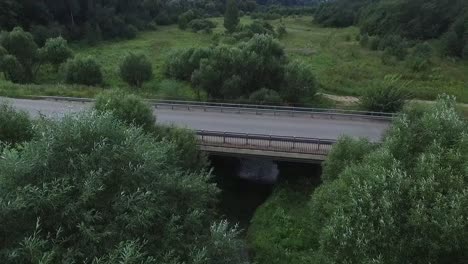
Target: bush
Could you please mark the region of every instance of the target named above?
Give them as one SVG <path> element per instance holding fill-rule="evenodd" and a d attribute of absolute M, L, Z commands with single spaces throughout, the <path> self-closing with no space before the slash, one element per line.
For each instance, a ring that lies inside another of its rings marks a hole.
<path fill-rule="evenodd" d="M 206 33 L 211 33 L 213 28 L 217 27 L 216 26 L 216 24 L 210 20 L 206 19 L 195 19 L 191 21 L 190 21 L 187 26 L 193 31 L 195 32 L 202 31 Z"/>
<path fill-rule="evenodd" d="M 33 37 L 30 33 L 26 32 L 20 27 L 16 27 L 10 32 L 3 32 L 0 38 L 0 45 L 4 47 L 12 57 L 13 55 L 16 59 L 15 64 L 19 63 L 21 67 L 17 67 L 13 70 L 17 73 L 10 81 L 17 82 L 27 83 L 33 81 L 35 76 L 35 71 L 40 61 L 39 59 L 38 48 L 37 44 L 34 42 Z M 13 61 L 10 57 L 7 62 L 12 63 Z M 22 68 L 22 72 L 16 69 Z"/>
<path fill-rule="evenodd" d="M 375 51 L 379 49 L 380 39 L 379 37 L 370 37 L 369 40 L 369 49 Z"/>
<path fill-rule="evenodd" d="M 56 71 L 62 63 L 66 62 L 69 58 L 73 57 L 73 52 L 68 46 L 67 41 L 61 37 L 53 38 L 47 40 L 44 46 L 40 51 L 41 57 L 44 61 L 51 63 L 55 67 Z"/>
<path fill-rule="evenodd" d="M 33 136 L 33 128 L 32 123 L 27 113 L 23 112 L 17 111 L 11 106 L 7 104 L 0 102 L 0 142 L 13 145 L 27 141 L 31 140 Z"/>
<path fill-rule="evenodd" d="M 69 60 L 66 65 L 65 70 L 65 77 L 67 83 L 76 84 L 81 84 L 90 86 L 94 86 L 102 84 L 103 78 L 101 70 L 101 66 L 91 57 L 76 57 L 76 58 Z"/>
<path fill-rule="evenodd" d="M 4 72 L 7 79 L 15 83 L 20 83 L 25 81 L 24 76 L 25 78 L 25 74 L 24 69 L 22 65 L 17 59 L 17 58 L 12 55 L 7 55 L 3 57 L 2 64 L 3 72 Z"/>
<path fill-rule="evenodd" d="M 175 50 L 168 56 L 166 60 L 165 71 L 165 75 L 168 77 L 181 80 L 190 81 L 193 73 L 200 65 L 200 61 L 207 58 L 211 56 L 212 51 L 208 48 L 200 48 L 198 49 L 192 48 L 189 49 Z"/>
<path fill-rule="evenodd" d="M 151 80 L 153 76 L 153 71 L 152 64 L 146 56 L 142 54 L 135 54 L 131 53 L 126 56 L 124 60 L 120 66 L 120 77 L 126 82 L 130 85 L 138 87 L 141 87 L 145 81 Z"/>
<path fill-rule="evenodd" d="M 407 83 L 402 82 L 399 77 L 391 76 L 387 76 L 383 81 L 379 82 L 375 82 L 367 89 L 365 93 L 361 99 L 361 104 L 362 108 L 369 111 L 382 112 L 388 112 L 392 113 L 400 111 L 403 107 L 405 103 L 405 100 L 409 99 L 408 91 L 407 93 L 406 89 Z"/>
<path fill-rule="evenodd" d="M 214 264 L 225 255 L 226 259 L 233 260 L 232 255 L 238 256 L 243 243 L 227 228 L 220 228 L 215 232 L 209 228 L 214 221 L 214 209 L 218 191 L 215 185 L 210 183 L 209 173 L 188 171 L 178 166 L 179 158 L 175 151 L 176 146 L 168 141 L 157 141 L 139 129 L 125 126 L 109 114 L 100 115 L 94 112 L 65 117 L 61 120 L 40 126 L 35 140 L 24 145 L 20 155 L 14 150 L 3 151 L 0 161 L 0 210 L 2 245 L 1 263 L 25 263 L 46 260 L 50 263 L 85 263 L 91 261 L 108 264 L 121 262 L 150 264 L 159 263 L 201 263 Z M 241 264 L 245 259 L 238 260 L 232 264 Z"/>
<path fill-rule="evenodd" d="M 362 160 L 344 168 L 336 180 L 324 183 L 313 194 L 310 205 L 311 217 L 308 223 L 313 231 L 312 236 L 317 238 L 310 251 L 319 259 L 318 263 L 371 263 L 375 262 L 388 263 L 466 263 L 468 248 L 468 238 L 465 234 L 468 229 L 468 222 L 464 220 L 468 215 L 468 209 L 465 205 L 468 198 L 468 182 L 466 176 L 466 168 L 468 164 L 467 131 L 468 126 L 456 112 L 454 100 L 445 98 L 430 107 L 427 111 L 415 113 L 406 113 L 395 120 L 382 144 L 366 155 Z"/>
<path fill-rule="evenodd" d="M 278 26 L 276 31 L 279 38 L 280 38 L 284 37 L 287 33 L 287 31 L 286 27 L 282 24 Z"/>
<path fill-rule="evenodd" d="M 276 91 L 264 88 L 261 89 L 252 93 L 249 97 L 249 102 L 250 102 L 254 104 L 277 105 L 278 105 L 282 103 L 282 99 L 280 95 Z"/>
<path fill-rule="evenodd" d="M 132 39 L 136 38 L 138 31 L 138 30 L 135 26 L 131 25 L 126 25 L 123 29 L 122 33 L 122 37 L 123 37 L 127 39 Z"/>
<path fill-rule="evenodd" d="M 317 90 L 317 83 L 315 79 L 314 75 L 312 71 L 306 64 L 297 62 L 293 62 L 288 64 L 285 68 L 284 80 L 280 88 L 280 92 L 281 96 L 286 102 L 294 104 L 300 103 L 306 98 L 312 97 L 316 94 Z"/>
<path fill-rule="evenodd" d="M 146 131 L 150 131 L 154 128 L 156 119 L 151 108 L 140 98 L 134 95 L 127 94 L 122 91 L 112 91 L 103 93 L 97 96 L 94 108 L 99 112 L 103 113 L 106 112 L 110 112 L 118 119 L 129 125 L 133 125 L 144 128 Z"/>
<path fill-rule="evenodd" d="M 361 46 L 364 47 L 368 47 L 370 40 L 369 35 L 367 34 L 362 34 L 364 35 L 360 35 L 359 41 Z"/>
<path fill-rule="evenodd" d="M 336 180 L 341 173 L 345 170 L 345 168 L 357 163 L 360 163 L 367 154 L 373 150 L 373 145 L 366 139 L 361 139 L 357 140 L 350 137 L 341 137 L 338 141 L 333 147 L 328 156 L 327 155 L 327 160 L 323 164 L 323 169 L 322 178 L 324 182 L 330 182 Z"/>
<path fill-rule="evenodd" d="M 198 13 L 194 10 L 191 9 L 181 14 L 178 18 L 178 25 L 180 29 L 185 30 L 191 21 L 200 17 Z"/>

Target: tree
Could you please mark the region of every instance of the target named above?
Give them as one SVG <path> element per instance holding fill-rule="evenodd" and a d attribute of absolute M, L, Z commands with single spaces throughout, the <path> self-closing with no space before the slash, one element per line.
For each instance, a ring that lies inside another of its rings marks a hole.
<path fill-rule="evenodd" d="M 311 224 L 316 233 L 311 235 L 317 236 L 316 248 L 312 249 L 320 263 L 380 263 L 385 264 L 408 263 L 466 263 L 468 250 L 467 221 L 468 181 L 466 171 L 468 164 L 467 123 L 456 113 L 455 102 L 452 98 L 445 97 L 438 100 L 437 104 L 423 111 L 411 111 L 404 114 L 395 121 L 381 145 L 364 156 L 362 160 L 345 167 L 334 181 L 325 183 L 315 191 L 311 201 Z"/>
<path fill-rule="evenodd" d="M 226 8 L 224 18 L 224 26 L 229 33 L 230 33 L 234 32 L 239 24 L 240 21 L 239 16 L 239 11 L 238 9 L 236 0 L 228 0 L 226 4 Z"/>
<path fill-rule="evenodd" d="M 65 117 L 59 121 L 47 121 L 37 127 L 37 139 L 24 144 L 20 151 L 7 148 L 1 152 L 0 167 L 0 209 L 1 263 L 117 263 L 199 263 L 216 264 L 219 259 L 228 259 L 240 264 L 246 259 L 239 258 L 243 243 L 227 228 L 216 225 L 210 230 L 214 217 L 214 207 L 218 190 L 210 181 L 210 176 L 206 171 L 192 172 L 179 167 L 175 145 L 168 141 L 158 141 L 138 128 L 126 126 L 108 113 L 102 115 L 94 112 Z"/>
<path fill-rule="evenodd" d="M 22 71 L 14 71 L 19 74 L 17 74 L 14 79 L 10 79 L 14 82 L 32 82 L 34 79 L 36 71 L 40 64 L 38 53 L 38 47 L 34 41 L 32 36 L 30 33 L 26 32 L 20 27 L 16 27 L 10 32 L 5 32 L 1 34 L 0 39 L 0 45 L 4 47 L 8 52 L 12 56 L 17 60 L 13 63 L 21 65 Z M 8 62 L 12 64 L 13 59 L 9 57 Z M 20 67 L 16 67 L 17 70 Z"/>
<path fill-rule="evenodd" d="M 55 70 L 58 71 L 59 66 L 73 56 L 72 50 L 68 47 L 68 43 L 65 39 L 61 37 L 51 38 L 47 40 L 43 48 L 41 48 L 40 53 L 43 60 L 50 63 L 54 66 Z"/>
<path fill-rule="evenodd" d="M 142 54 L 135 54 L 131 53 L 126 56 L 124 60 L 120 66 L 120 75 L 122 79 L 130 85 L 138 87 L 141 87 L 145 81 L 149 81 L 153 76 L 153 71 L 152 64 L 146 56 Z"/>
<path fill-rule="evenodd" d="M 94 108 L 100 113 L 111 112 L 116 118 L 129 125 L 134 125 L 138 127 L 141 127 L 147 131 L 151 131 L 154 128 L 156 119 L 151 108 L 139 97 L 118 90 L 103 93 L 97 96 Z"/>
<path fill-rule="evenodd" d="M 67 83 L 79 84 L 91 86 L 94 85 L 98 85 L 102 84 L 103 80 L 102 72 L 101 71 L 101 67 L 93 58 L 89 57 L 76 57 L 76 58 L 69 60 L 66 65 L 65 70 L 65 79 Z"/>
<path fill-rule="evenodd" d="M 301 102 L 303 98 L 311 97 L 315 96 L 317 89 L 317 84 L 313 73 L 311 69 L 306 65 L 302 63 L 296 62 L 290 62 L 285 68 L 284 80 L 280 88 L 280 94 L 285 101 L 289 103 L 296 104 Z"/>

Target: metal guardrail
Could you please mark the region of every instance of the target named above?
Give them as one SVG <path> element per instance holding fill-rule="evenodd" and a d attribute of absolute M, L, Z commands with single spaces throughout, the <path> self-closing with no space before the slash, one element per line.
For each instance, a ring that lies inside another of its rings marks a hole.
<path fill-rule="evenodd" d="M 391 121 L 396 115 L 392 113 L 376 112 L 354 110 L 338 109 L 317 108 L 295 107 L 264 105 L 241 104 L 225 103 L 202 102 L 194 101 L 166 100 L 151 99 L 146 101 L 154 105 L 155 108 L 162 109 L 162 108 L 176 110 L 181 109 L 190 111 L 195 110 L 199 110 L 207 112 L 238 113 L 236 114 L 247 113 L 261 115 L 288 116 L 295 117 L 313 117 L 326 116 L 330 118 L 363 119 Z M 80 102 L 85 103 L 94 101 L 94 99 L 86 98 L 63 97 L 47 96 L 39 96 L 34 98 L 38 99 L 62 101 Z"/>
<path fill-rule="evenodd" d="M 227 148 L 248 149 L 263 150 L 268 151 L 305 154 L 327 155 L 337 140 L 320 139 L 296 137 L 273 136 L 254 134 L 232 133 L 197 130 L 197 136 L 200 144 L 204 146 L 223 147 Z"/>

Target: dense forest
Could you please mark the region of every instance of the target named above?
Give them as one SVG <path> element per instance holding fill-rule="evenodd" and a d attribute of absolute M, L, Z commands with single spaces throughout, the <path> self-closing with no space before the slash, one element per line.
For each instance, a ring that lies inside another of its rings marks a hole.
<path fill-rule="evenodd" d="M 400 1 L 388 0 L 337 0 L 327 2 L 320 5 L 315 16 L 315 20 L 319 23 L 326 26 L 345 27 L 353 25 L 359 25 L 362 33 L 372 35 L 383 36 L 395 34 L 410 40 L 427 40 L 442 37 L 444 48 L 446 55 L 468 58 L 468 2 L 463 0 L 404 0 Z"/>

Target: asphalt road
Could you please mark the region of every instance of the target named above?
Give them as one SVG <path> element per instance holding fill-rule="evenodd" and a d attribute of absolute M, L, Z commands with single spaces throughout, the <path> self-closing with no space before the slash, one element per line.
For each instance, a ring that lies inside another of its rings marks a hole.
<path fill-rule="evenodd" d="M 385 131 L 388 127 L 389 123 L 381 121 L 363 120 L 346 120 L 316 119 L 300 117 L 273 116 L 249 114 L 220 113 L 197 111 L 155 109 L 158 123 L 171 124 L 198 130 L 258 134 L 327 139 L 336 139 L 342 135 L 347 135 L 355 137 L 366 137 L 373 141 L 379 141 Z M 0 101 L 6 101 L 12 104 L 16 108 L 27 112 L 33 116 L 38 116 L 41 114 L 50 117 L 59 118 L 65 114 L 73 113 L 85 110 L 91 108 L 91 104 L 86 104 L 75 102 L 63 102 L 0 98 Z"/>

